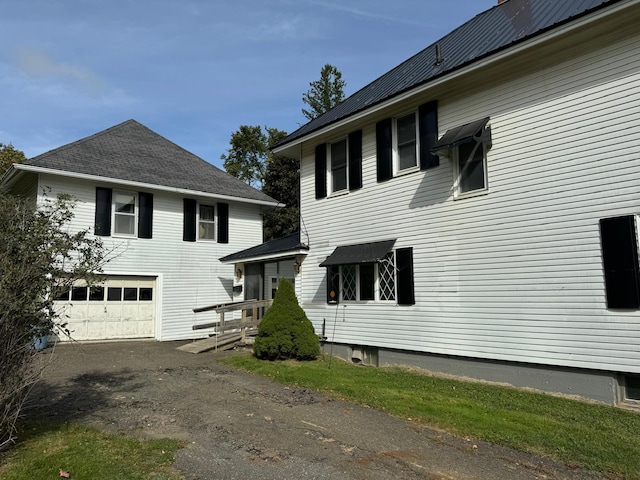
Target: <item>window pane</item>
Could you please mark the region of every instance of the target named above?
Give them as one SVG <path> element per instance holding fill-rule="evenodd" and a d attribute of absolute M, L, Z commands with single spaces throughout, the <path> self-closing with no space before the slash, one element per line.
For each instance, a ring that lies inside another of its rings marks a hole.
<path fill-rule="evenodd" d="M 356 265 L 345 265 L 341 267 L 342 301 L 356 301 L 356 284 Z"/>
<path fill-rule="evenodd" d="M 378 265 L 379 277 L 380 300 L 395 300 L 395 270 L 394 253 L 392 252 L 386 255 Z"/>
<path fill-rule="evenodd" d="M 135 194 L 124 193 L 120 192 L 115 192 L 114 196 L 115 208 L 116 213 L 124 213 L 135 214 Z"/>
<path fill-rule="evenodd" d="M 122 297 L 122 288 L 118 287 L 109 287 L 107 293 L 107 300 L 110 301 L 121 301 Z"/>
<path fill-rule="evenodd" d="M 152 295 L 153 289 L 151 288 L 140 288 L 139 293 L 139 300 L 142 301 L 151 301 L 153 298 L 153 293 Z"/>
<path fill-rule="evenodd" d="M 484 149 L 482 144 L 474 142 L 470 142 L 459 146 L 458 153 L 459 187 L 461 193 L 477 190 L 485 189 L 484 154 Z"/>
<path fill-rule="evenodd" d="M 332 192 L 343 190 L 347 188 L 347 144 L 346 140 L 342 140 L 331 145 L 331 164 L 332 186 Z"/>
<path fill-rule="evenodd" d="M 374 290 L 375 284 L 375 273 L 374 275 L 375 268 L 375 264 L 364 264 L 359 266 L 360 278 L 360 300 L 374 300 L 375 298 Z"/>
<path fill-rule="evenodd" d="M 89 300 L 92 301 L 100 301 L 104 300 L 104 287 L 100 286 L 95 286 L 90 288 L 89 295 Z"/>
<path fill-rule="evenodd" d="M 59 301 L 68 301 L 69 299 L 70 290 L 67 288 L 65 288 L 57 294 L 54 298 L 54 300 Z"/>
<path fill-rule="evenodd" d="M 135 232 L 135 217 L 130 215 L 123 215 L 115 214 L 115 228 L 114 232 L 118 234 L 124 234 L 133 235 Z"/>
<path fill-rule="evenodd" d="M 86 301 L 87 299 L 87 288 L 86 286 L 84 287 L 73 287 L 72 290 L 71 300 L 74 301 Z"/>
<path fill-rule="evenodd" d="M 199 239 L 208 239 L 212 240 L 215 239 L 215 224 L 213 223 L 200 222 L 199 227 Z"/>
<path fill-rule="evenodd" d="M 212 206 L 204 205 L 200 205 L 200 220 L 203 220 L 214 221 L 214 207 Z"/>
<path fill-rule="evenodd" d="M 416 134 L 416 126 L 415 115 L 413 112 L 412 114 L 402 117 L 397 120 L 397 133 L 398 139 L 397 143 L 399 162 L 398 166 L 400 170 L 416 166 L 417 162 L 416 145 L 417 145 Z"/>
<path fill-rule="evenodd" d="M 124 300 L 127 301 L 136 301 L 137 299 L 137 288 L 124 288 Z"/>

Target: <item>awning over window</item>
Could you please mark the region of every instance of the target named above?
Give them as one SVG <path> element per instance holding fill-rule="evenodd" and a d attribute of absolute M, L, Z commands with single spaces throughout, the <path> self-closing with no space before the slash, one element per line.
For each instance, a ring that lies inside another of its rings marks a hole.
<path fill-rule="evenodd" d="M 490 129 L 485 128 L 489 120 L 489 116 L 480 120 L 456 127 L 449 129 L 436 143 L 429 151 L 435 153 L 473 141 L 482 142 L 491 145 L 491 138 Z"/>
<path fill-rule="evenodd" d="M 328 258 L 319 265 L 323 267 L 338 265 L 363 264 L 366 263 L 375 263 L 381 260 L 386 254 L 390 252 L 394 245 L 396 239 L 369 243 L 343 246 L 338 246 Z"/>

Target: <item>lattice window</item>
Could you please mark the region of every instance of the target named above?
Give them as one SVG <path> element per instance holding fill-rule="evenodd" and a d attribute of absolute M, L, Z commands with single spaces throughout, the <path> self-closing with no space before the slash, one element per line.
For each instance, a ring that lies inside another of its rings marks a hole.
<path fill-rule="evenodd" d="M 356 294 L 357 290 L 356 271 L 356 265 L 345 265 L 341 267 L 341 271 L 342 279 L 341 277 L 342 289 L 342 301 L 354 301 L 357 299 Z"/>
<path fill-rule="evenodd" d="M 378 263 L 379 281 L 379 288 L 380 300 L 396 300 L 395 274 L 395 268 L 394 253 L 390 252 Z"/>

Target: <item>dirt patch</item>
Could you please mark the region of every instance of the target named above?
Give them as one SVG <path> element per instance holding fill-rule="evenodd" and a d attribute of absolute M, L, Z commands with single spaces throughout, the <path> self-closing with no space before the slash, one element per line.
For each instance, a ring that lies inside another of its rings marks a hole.
<path fill-rule="evenodd" d="M 177 454 L 175 463 L 188 479 L 280 479 L 284 478 L 351 479 L 585 479 L 596 478 L 545 459 L 478 442 L 462 439 L 375 411 L 330 398 L 315 391 L 284 386 L 259 377 L 231 369 L 217 362 L 220 357 L 241 352 L 190 354 L 175 349 L 184 342 L 118 342 L 114 343 L 60 345 L 43 353 L 49 364 L 42 381 L 33 391 L 26 412 L 29 416 L 84 423 L 110 431 L 145 437 L 171 437 L 185 440 L 186 447 Z"/>

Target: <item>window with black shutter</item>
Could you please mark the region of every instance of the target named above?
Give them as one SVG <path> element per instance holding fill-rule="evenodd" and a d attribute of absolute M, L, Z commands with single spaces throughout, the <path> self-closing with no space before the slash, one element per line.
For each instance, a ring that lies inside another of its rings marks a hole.
<path fill-rule="evenodd" d="M 111 219 L 112 197 L 112 189 L 108 188 L 96 187 L 96 204 L 94 229 L 95 235 L 102 236 L 111 236 Z"/>
<path fill-rule="evenodd" d="M 218 243 L 229 243 L 229 205 L 226 203 L 218 203 Z"/>
<path fill-rule="evenodd" d="M 183 241 L 196 242 L 196 201 L 192 199 L 183 199 Z"/>
<path fill-rule="evenodd" d="M 144 238 L 148 239 L 152 238 L 153 210 L 153 195 L 149 193 L 139 192 L 138 196 L 139 200 L 138 234 L 138 238 Z"/>

